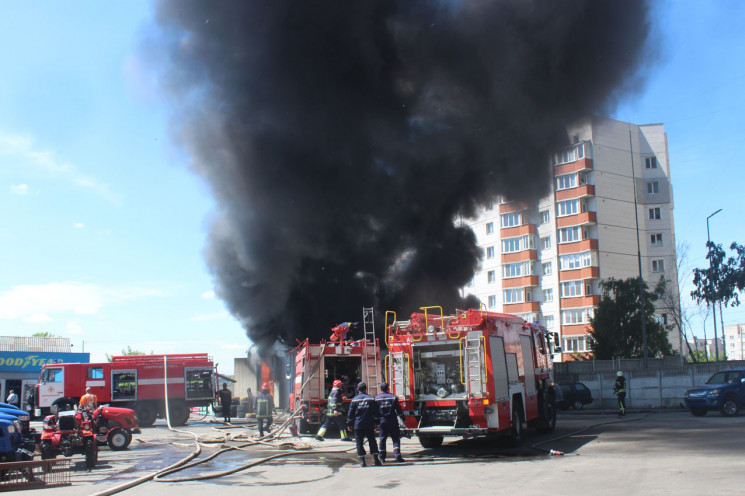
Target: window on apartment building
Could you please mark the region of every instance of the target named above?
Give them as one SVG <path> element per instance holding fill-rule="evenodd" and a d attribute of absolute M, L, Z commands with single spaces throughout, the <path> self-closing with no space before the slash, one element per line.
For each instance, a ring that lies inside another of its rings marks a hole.
<path fill-rule="evenodd" d="M 500 216 L 501 220 L 501 227 L 504 228 L 512 227 L 521 225 L 521 212 L 512 212 L 510 213 L 503 214 Z"/>
<path fill-rule="evenodd" d="M 527 302 L 531 302 L 532 300 L 532 291 L 528 288 L 526 288 L 525 291 L 525 301 Z"/>
<path fill-rule="evenodd" d="M 493 222 L 490 222 L 485 225 L 486 230 L 486 234 L 489 235 L 494 233 L 494 226 Z"/>
<path fill-rule="evenodd" d="M 660 220 L 661 218 L 661 208 L 659 207 L 649 208 L 649 219 L 652 220 Z"/>
<path fill-rule="evenodd" d="M 530 262 L 519 262 L 515 263 L 503 264 L 502 269 L 502 278 L 509 278 L 520 277 L 524 275 L 530 275 Z"/>
<path fill-rule="evenodd" d="M 662 246 L 663 244 L 662 237 L 662 233 L 656 233 L 650 235 L 650 241 L 652 246 Z"/>
<path fill-rule="evenodd" d="M 488 307 L 491 308 L 495 308 L 496 306 L 496 296 L 494 295 L 490 295 L 488 298 Z"/>
<path fill-rule="evenodd" d="M 493 200 L 489 200 L 486 207 L 486 210 L 490 211 L 493 210 L 494 206 L 494 202 Z"/>
<path fill-rule="evenodd" d="M 540 241 L 541 241 L 541 249 L 543 250 L 547 250 L 551 248 L 551 238 L 552 237 L 548 236 L 546 237 L 542 237 Z"/>
<path fill-rule="evenodd" d="M 523 288 L 510 288 L 512 289 L 507 289 L 503 291 L 503 303 L 507 304 L 516 303 L 522 303 L 524 300 L 524 294 L 525 292 Z"/>
<path fill-rule="evenodd" d="M 545 316 L 545 327 L 550 330 L 554 328 L 555 324 L 555 321 L 554 316 L 550 315 L 549 316 Z"/>
<path fill-rule="evenodd" d="M 582 229 L 578 226 L 570 226 L 572 227 L 560 228 L 558 231 L 558 244 L 580 241 L 582 238 Z"/>
<path fill-rule="evenodd" d="M 469 287 L 473 287 L 475 284 L 475 276 L 469 281 L 468 285 Z"/>
<path fill-rule="evenodd" d="M 651 181 L 647 183 L 647 193 L 650 194 L 655 194 L 659 193 L 659 181 Z"/>
<path fill-rule="evenodd" d="M 575 281 L 568 281 L 560 283 L 560 292 L 562 298 L 583 296 L 583 289 L 584 285 L 582 280 L 577 280 Z"/>
<path fill-rule="evenodd" d="M 487 259 L 493 259 L 495 255 L 494 247 L 492 246 L 490 246 L 486 248 L 486 255 Z"/>
<path fill-rule="evenodd" d="M 560 217 L 577 214 L 579 211 L 579 207 L 580 203 L 578 199 L 574 199 L 572 200 L 560 201 L 556 203 L 557 217 Z"/>
<path fill-rule="evenodd" d="M 581 144 L 577 146 L 556 152 L 553 157 L 553 164 L 556 165 L 573 162 L 580 159 L 584 157 L 584 148 Z"/>
<path fill-rule="evenodd" d="M 588 351 L 586 347 L 586 336 L 572 336 L 562 338 L 563 344 L 563 352 L 583 352 Z"/>
<path fill-rule="evenodd" d="M 535 249 L 535 235 L 526 235 L 521 237 L 511 238 L 507 238 L 502 240 L 502 253 L 512 253 L 517 252 L 523 250 L 531 249 Z"/>
<path fill-rule="evenodd" d="M 589 319 L 592 317 L 593 313 L 592 307 L 587 308 L 574 308 L 561 311 L 562 325 L 572 325 L 589 323 Z"/>
<path fill-rule="evenodd" d="M 495 283 L 496 281 L 496 272 L 493 270 L 487 272 L 487 282 L 490 283 Z"/>
<path fill-rule="evenodd" d="M 552 262 L 547 262 L 542 264 L 542 273 L 544 276 L 551 275 L 552 273 Z"/>
<path fill-rule="evenodd" d="M 584 252 L 582 253 L 575 253 L 559 256 L 559 262 L 560 270 L 571 270 L 590 266 L 592 258 L 590 252 Z"/>
<path fill-rule="evenodd" d="M 651 261 L 652 268 L 652 272 L 656 273 L 660 273 L 664 272 L 664 259 L 655 259 Z"/>
<path fill-rule="evenodd" d="M 541 224 L 546 224 L 550 222 L 550 212 L 549 210 L 545 210 L 540 212 Z"/>
<path fill-rule="evenodd" d="M 550 302 L 554 301 L 554 295 L 553 288 L 548 288 L 543 290 L 543 301 L 546 302 Z"/>
<path fill-rule="evenodd" d="M 556 189 L 560 190 L 577 187 L 577 173 L 572 174 L 562 175 L 556 177 Z"/>
<path fill-rule="evenodd" d="M 657 168 L 657 164 L 656 157 L 652 156 L 653 157 L 646 157 L 645 160 L 645 165 L 647 169 L 653 169 Z"/>

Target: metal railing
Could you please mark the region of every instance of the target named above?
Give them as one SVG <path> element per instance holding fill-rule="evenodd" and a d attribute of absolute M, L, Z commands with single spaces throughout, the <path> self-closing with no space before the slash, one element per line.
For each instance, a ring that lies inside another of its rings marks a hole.
<path fill-rule="evenodd" d="M 22 490 L 71 485 L 70 478 L 70 459 L 50 459 L 33 461 L 0 463 L 0 491 Z"/>
<path fill-rule="evenodd" d="M 71 352 L 70 338 L 58 337 L 33 337 L 11 336 L 0 336 L 0 351 L 29 352 L 43 352 L 66 353 Z"/>

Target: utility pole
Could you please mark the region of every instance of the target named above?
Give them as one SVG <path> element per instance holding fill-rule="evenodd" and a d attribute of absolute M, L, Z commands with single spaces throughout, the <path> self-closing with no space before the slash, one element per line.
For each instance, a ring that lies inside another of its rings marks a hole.
<path fill-rule="evenodd" d="M 641 318 L 641 325 L 643 348 L 643 365 L 644 369 L 648 369 L 648 350 L 645 311 L 645 300 L 643 284 L 642 267 L 640 243 L 637 190 L 635 178 L 632 135 L 630 125 L 629 126 L 629 136 L 632 179 L 632 184 L 634 195 L 635 223 L 636 227 L 637 247 L 637 252 L 639 279 L 639 295 Z"/>
<path fill-rule="evenodd" d="M 715 362 L 719 362 L 718 345 L 717 329 L 716 312 L 716 303 L 718 299 L 718 293 L 714 301 L 710 302 L 713 311 L 714 333 L 715 357 Z M 710 243 L 711 243 L 710 236 L 709 223 L 709 219 L 723 210 L 720 208 L 706 218 L 707 228 L 707 246 L 709 253 L 710 269 L 713 271 L 711 248 Z M 719 291 L 719 283 L 718 279 L 719 275 L 717 272 L 716 276 L 717 292 Z"/>

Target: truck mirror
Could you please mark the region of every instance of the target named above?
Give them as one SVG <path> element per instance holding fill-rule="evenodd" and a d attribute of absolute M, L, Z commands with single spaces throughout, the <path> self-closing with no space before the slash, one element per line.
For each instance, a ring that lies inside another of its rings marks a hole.
<path fill-rule="evenodd" d="M 553 332 L 552 334 L 551 332 L 553 347 L 553 353 L 560 353 L 563 351 L 561 345 L 560 346 L 561 340 L 560 342 L 559 334 L 555 332 Z"/>
<path fill-rule="evenodd" d="M 286 380 L 290 380 L 291 378 L 291 367 L 290 363 L 286 363 L 285 370 L 285 376 Z"/>

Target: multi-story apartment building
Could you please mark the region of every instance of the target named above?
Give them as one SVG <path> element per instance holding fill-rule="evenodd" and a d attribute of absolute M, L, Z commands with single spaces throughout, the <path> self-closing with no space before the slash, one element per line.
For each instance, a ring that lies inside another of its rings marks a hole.
<path fill-rule="evenodd" d="M 488 309 L 521 315 L 528 321 L 537 321 L 561 335 L 564 352 L 560 360 L 570 359 L 575 352 L 590 351 L 586 336 L 590 318 L 600 299 L 600 280 L 611 278 L 623 279 L 638 276 L 640 258 L 643 278 L 653 288 L 663 275 L 677 289 L 673 219 L 673 203 L 666 134 L 662 124 L 635 125 L 606 118 L 592 116 L 568 128 L 571 146 L 556 151 L 550 159 L 551 175 L 550 193 L 534 204 L 497 199 L 469 221 L 484 255 L 481 265 L 464 292 L 478 296 Z M 669 338 L 674 349 L 681 349 L 680 333 L 675 329 Z M 657 308 L 658 318 L 668 323 L 666 310 Z"/>
<path fill-rule="evenodd" d="M 745 324 L 724 325 L 724 343 L 726 343 L 726 355 L 728 360 L 745 360 L 745 355 L 744 351 L 745 347 Z M 720 347 L 720 352 L 722 351 Z"/>

